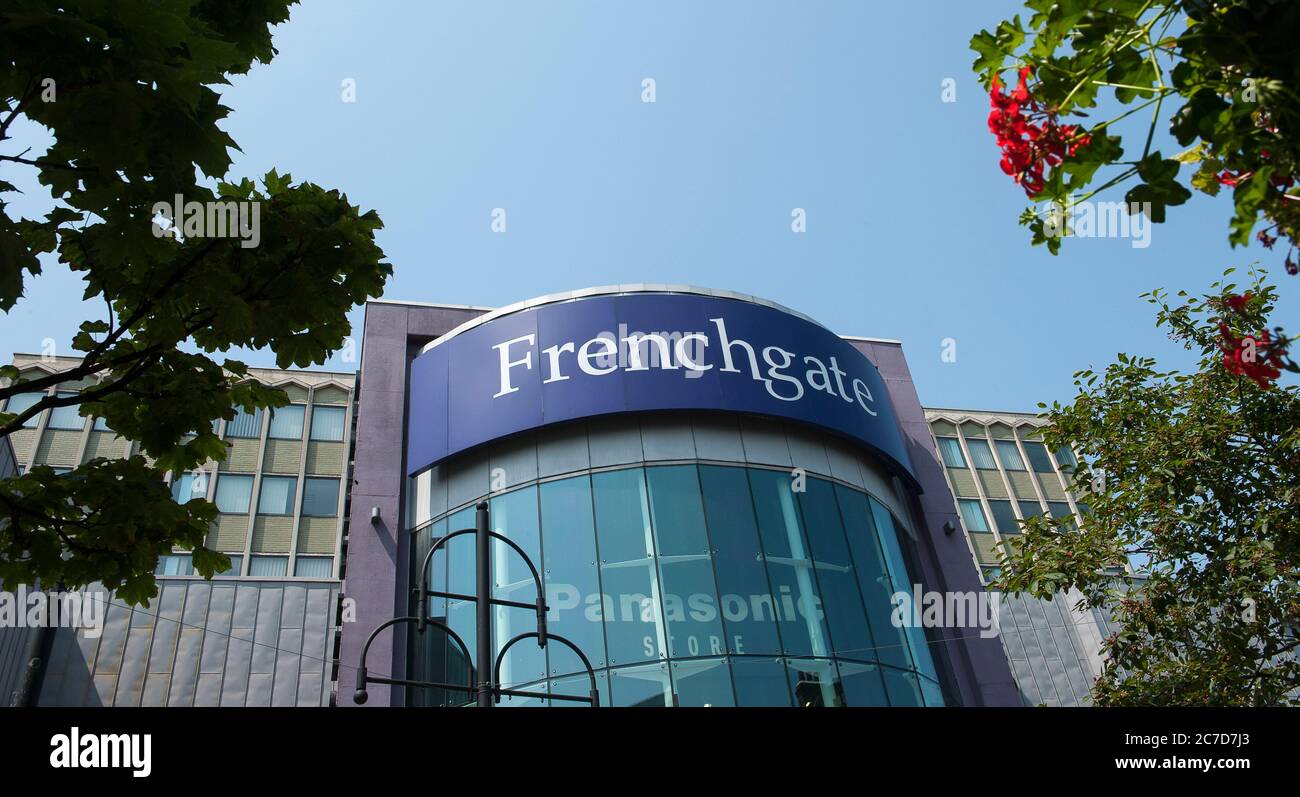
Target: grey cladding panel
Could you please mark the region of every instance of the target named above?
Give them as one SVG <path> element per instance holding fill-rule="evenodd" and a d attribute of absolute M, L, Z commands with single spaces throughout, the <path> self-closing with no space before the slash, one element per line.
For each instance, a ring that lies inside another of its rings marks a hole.
<path fill-rule="evenodd" d="M 215 583 L 187 580 L 160 580 L 160 594 L 149 611 L 133 610 L 115 599 L 108 601 L 105 625 L 99 638 L 66 629 L 58 629 L 40 700 L 42 705 L 225 706 L 256 705 L 324 705 L 330 695 L 330 652 L 339 584 L 325 583 L 223 580 Z"/>

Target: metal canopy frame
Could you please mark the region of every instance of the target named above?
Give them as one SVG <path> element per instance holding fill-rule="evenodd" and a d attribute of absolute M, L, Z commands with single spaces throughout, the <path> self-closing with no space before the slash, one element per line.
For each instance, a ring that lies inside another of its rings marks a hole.
<path fill-rule="evenodd" d="M 531 697 L 587 703 L 594 708 L 600 705 L 596 677 L 590 661 L 580 648 L 570 640 L 547 630 L 545 594 L 538 570 L 525 551 L 512 540 L 490 529 L 488 502 L 482 500 L 476 504 L 476 526 L 451 532 L 435 540 L 422 562 L 420 586 L 414 590 L 418 603 L 417 615 L 392 618 L 379 625 L 369 636 L 360 657 L 353 701 L 359 705 L 368 701 L 367 685 L 371 683 L 457 691 L 476 696 L 476 706 L 486 708 L 500 702 L 502 696 Z M 444 631 L 462 651 L 469 671 L 463 684 L 372 676 L 368 672 L 366 661 L 371 645 L 383 630 L 403 624 L 413 624 L 417 634 L 424 634 L 430 626 Z M 500 683 L 500 668 L 508 650 L 516 644 L 534 637 L 540 649 L 553 640 L 566 646 L 578 656 L 586 669 L 590 684 L 590 695 L 563 695 L 544 692 L 503 688 Z M 429 566 L 434 554 L 453 538 L 471 534 L 476 536 L 476 595 L 429 590 Z M 495 598 L 491 596 L 491 538 L 502 541 L 517 553 L 528 567 L 536 587 L 536 601 L 531 603 Z M 432 596 L 474 602 L 476 606 L 477 656 L 472 660 L 465 641 L 446 623 L 429 616 L 429 600 Z M 535 610 L 537 631 L 521 633 L 506 642 L 494 656 L 492 648 L 492 605 Z"/>

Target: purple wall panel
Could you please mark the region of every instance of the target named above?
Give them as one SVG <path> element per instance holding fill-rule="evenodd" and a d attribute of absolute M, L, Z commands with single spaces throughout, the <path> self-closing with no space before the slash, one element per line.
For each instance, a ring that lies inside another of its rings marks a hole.
<path fill-rule="evenodd" d="M 405 403 L 408 361 L 422 345 L 483 312 L 475 310 L 369 303 L 366 307 L 360 374 L 349 535 L 343 595 L 355 601 L 356 621 L 342 624 L 338 705 L 351 707 L 357 664 L 366 640 L 372 630 L 388 619 L 408 614 L 409 541 L 403 530 Z M 372 646 L 366 663 L 372 675 L 402 677 L 406 669 L 406 632 L 403 626 L 383 631 Z M 402 705 L 401 689 L 372 684 L 368 706 Z M 379 507 L 380 521 L 371 524 L 373 507 Z"/>

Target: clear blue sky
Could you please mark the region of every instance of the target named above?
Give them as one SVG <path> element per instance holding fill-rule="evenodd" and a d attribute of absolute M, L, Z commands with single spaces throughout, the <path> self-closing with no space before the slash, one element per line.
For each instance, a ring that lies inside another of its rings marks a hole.
<path fill-rule="evenodd" d="M 1072 372 L 1088 364 L 1106 365 L 1118 351 L 1153 354 L 1172 365 L 1187 359 L 1155 330 L 1153 312 L 1137 295 L 1156 286 L 1200 292 L 1227 267 L 1262 258 L 1284 291 L 1277 322 L 1300 326 L 1300 279 L 1285 276 L 1277 253 L 1226 245 L 1228 202 L 1199 195 L 1155 229 L 1149 249 L 1133 249 L 1128 240 L 1070 240 L 1058 258 L 1030 245 L 1016 218 L 1028 201 L 998 169 L 998 153 L 986 126 L 989 102 L 970 71 L 969 36 L 1021 8 L 1011 0 L 874 2 L 489 2 L 312 0 L 275 32 L 279 56 L 224 91 L 233 112 L 225 125 L 242 147 L 230 177 L 256 176 L 272 168 L 346 192 L 354 203 L 378 210 L 387 226 L 379 239 L 396 271 L 385 298 L 497 306 L 548 292 L 619 282 L 686 283 L 758 294 L 807 313 L 839 333 L 901 339 L 925 405 L 1032 411 L 1038 401 L 1070 398 Z M 0 356 L 38 349 L 47 336 L 64 352 L 78 322 L 100 308 L 77 305 L 81 282 L 51 261 L 16 309 L 0 319 Z M 807 233 L 791 232 L 791 209 L 807 209 Z M 507 211 L 506 234 L 489 229 L 494 207 Z M 957 341 L 957 362 L 941 362 L 941 340 Z M 656 80 L 656 103 L 641 102 L 642 79 Z M 943 79 L 956 79 L 957 102 L 941 102 Z M 356 80 L 357 102 L 342 102 L 341 82 Z M 254 365 L 274 364 L 266 352 L 245 356 Z"/>

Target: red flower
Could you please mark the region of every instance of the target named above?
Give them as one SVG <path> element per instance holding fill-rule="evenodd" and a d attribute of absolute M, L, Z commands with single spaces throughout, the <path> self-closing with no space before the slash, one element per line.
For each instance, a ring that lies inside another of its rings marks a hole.
<path fill-rule="evenodd" d="M 1015 89 L 1005 93 L 999 77 L 994 75 L 990 92 L 991 112 L 988 119 L 988 125 L 1002 151 L 1001 169 L 1025 189 L 1028 196 L 1033 197 L 1041 192 L 1045 184 L 1045 169 L 1060 166 L 1066 158 L 1074 156 L 1078 149 L 1090 143 L 1090 136 L 1077 125 L 1057 123 L 1055 112 L 1045 109 L 1032 95 L 1027 82 L 1033 70 L 1027 66 L 1019 69 L 1019 80 Z"/>
<path fill-rule="evenodd" d="M 1243 295 L 1231 295 L 1226 300 L 1226 304 L 1234 311 L 1240 313 L 1244 312 L 1246 304 L 1248 303 L 1252 296 L 1249 291 Z"/>
<path fill-rule="evenodd" d="M 1263 389 L 1270 389 L 1285 365 L 1286 344 L 1284 340 L 1273 341 L 1269 332 L 1265 329 L 1254 336 L 1238 337 L 1233 335 L 1226 322 L 1220 322 L 1220 347 L 1223 352 L 1222 363 L 1227 372 L 1251 378 Z M 1249 295 L 1245 297 L 1228 297 L 1231 305 L 1234 299 L 1245 301 Z"/>

